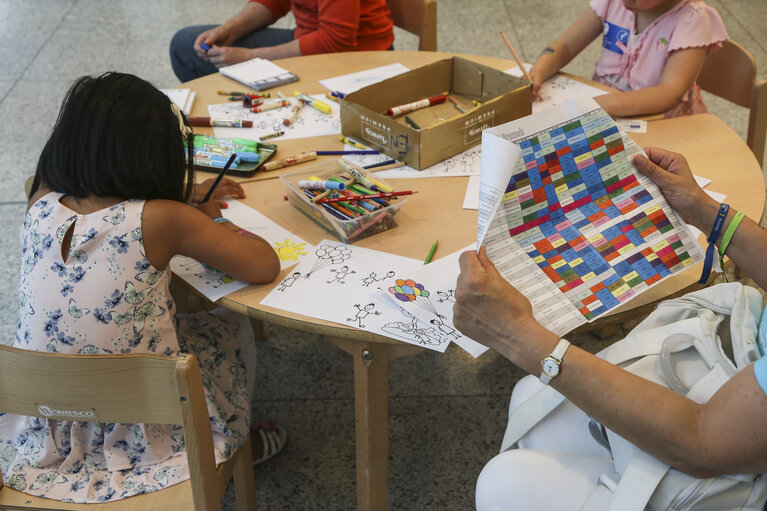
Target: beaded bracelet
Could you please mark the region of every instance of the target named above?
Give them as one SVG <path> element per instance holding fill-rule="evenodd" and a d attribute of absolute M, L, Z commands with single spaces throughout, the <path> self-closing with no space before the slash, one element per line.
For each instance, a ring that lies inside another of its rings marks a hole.
<path fill-rule="evenodd" d="M 726 229 L 718 249 L 721 267 L 724 268 L 724 256 L 727 249 L 734 234 L 745 215 L 742 211 L 738 211 Z"/>
<path fill-rule="evenodd" d="M 714 244 L 718 239 L 729 209 L 729 205 L 723 202 L 720 207 L 710 234 L 707 239 L 708 244 L 701 276 L 698 283 L 702 285 L 706 283 L 710 275 L 713 262 L 714 252 L 715 249 Z"/>

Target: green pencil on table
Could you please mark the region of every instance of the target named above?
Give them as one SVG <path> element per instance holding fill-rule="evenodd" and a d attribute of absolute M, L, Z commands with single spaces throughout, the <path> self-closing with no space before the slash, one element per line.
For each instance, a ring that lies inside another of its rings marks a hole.
<path fill-rule="evenodd" d="M 430 250 L 424 262 L 424 265 L 430 263 L 432 260 L 438 246 L 439 241 L 437 239 L 433 245 Z"/>

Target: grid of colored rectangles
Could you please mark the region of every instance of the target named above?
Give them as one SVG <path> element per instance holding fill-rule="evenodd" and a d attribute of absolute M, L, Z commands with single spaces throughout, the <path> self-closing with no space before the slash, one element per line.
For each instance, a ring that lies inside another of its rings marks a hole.
<path fill-rule="evenodd" d="M 600 109 L 577 119 L 523 140 L 520 144 L 523 156 L 505 192 L 503 212 L 510 234 L 587 319 L 592 319 L 632 297 L 641 289 L 693 262 L 666 215 L 636 178 L 626 153 L 620 133 L 612 120 Z"/>

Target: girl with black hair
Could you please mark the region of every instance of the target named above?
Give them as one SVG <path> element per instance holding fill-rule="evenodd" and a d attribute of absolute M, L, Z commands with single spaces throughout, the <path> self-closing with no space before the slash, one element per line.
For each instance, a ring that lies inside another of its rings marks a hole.
<path fill-rule="evenodd" d="M 21 306 L 15 346 L 23 349 L 64 353 L 151 353 L 174 356 L 181 352 L 196 354 L 200 364 L 212 428 L 217 463 L 227 459 L 248 437 L 253 379 L 247 370 L 253 338 L 247 318 L 225 310 L 175 315 L 175 305 L 169 291 L 170 275 L 168 264 L 174 254 L 189 256 L 249 283 L 270 283 L 279 273 L 279 261 L 272 247 L 260 237 L 239 235 L 233 223 L 213 221 L 222 214 L 215 200 L 193 206 L 186 201 L 203 196 L 207 186 L 194 188 L 191 151 L 184 149 L 184 137 L 192 134 L 183 116 L 164 94 L 143 80 L 128 74 L 108 73 L 96 78 L 82 77 L 69 89 L 52 133 L 41 154 L 22 231 Z M 17 455 L 5 475 L 8 486 L 34 495 L 79 503 L 111 501 L 177 484 L 189 478 L 181 426 L 148 424 L 115 424 L 49 420 L 0 414 L 0 441 L 17 446 Z M 216 196 L 242 193 L 238 185 L 227 179 Z"/>

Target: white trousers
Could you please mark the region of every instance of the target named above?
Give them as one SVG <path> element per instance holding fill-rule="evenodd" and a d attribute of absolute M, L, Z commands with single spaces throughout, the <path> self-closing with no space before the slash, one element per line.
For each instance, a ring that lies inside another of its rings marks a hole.
<path fill-rule="evenodd" d="M 610 485 L 617 477 L 609 450 L 594 439 L 588 429 L 589 417 L 566 400 L 518 441 L 518 448 L 501 453 L 489 461 L 478 478 L 476 492 L 476 506 L 478 511 L 518 510 L 523 511 L 578 511 L 594 490 L 602 478 L 603 484 Z M 515 384 L 509 408 L 513 410 L 541 388 L 542 384 L 534 376 L 527 376 Z"/>

